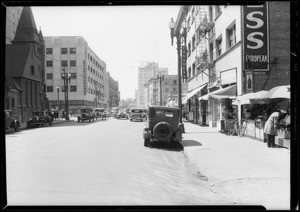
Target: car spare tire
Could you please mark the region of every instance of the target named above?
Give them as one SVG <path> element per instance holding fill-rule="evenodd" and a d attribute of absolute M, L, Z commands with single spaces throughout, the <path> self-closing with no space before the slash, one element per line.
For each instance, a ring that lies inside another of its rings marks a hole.
<path fill-rule="evenodd" d="M 154 138 L 158 140 L 159 141 L 166 141 L 171 139 L 173 134 L 173 129 L 171 125 L 169 123 L 165 122 L 160 122 L 156 124 L 153 130 L 153 132 Z"/>

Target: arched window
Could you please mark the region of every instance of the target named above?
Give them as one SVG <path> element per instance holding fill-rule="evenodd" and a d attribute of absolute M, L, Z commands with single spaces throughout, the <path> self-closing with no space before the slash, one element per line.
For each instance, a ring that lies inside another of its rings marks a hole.
<path fill-rule="evenodd" d="M 35 75 L 34 74 L 35 71 L 33 66 L 31 66 L 31 70 L 30 71 L 31 75 Z"/>
<path fill-rule="evenodd" d="M 28 83 L 26 80 L 25 85 L 25 96 L 26 106 L 28 106 Z"/>
<path fill-rule="evenodd" d="M 30 83 L 30 102 L 32 108 L 33 106 L 33 86 L 31 81 Z"/>

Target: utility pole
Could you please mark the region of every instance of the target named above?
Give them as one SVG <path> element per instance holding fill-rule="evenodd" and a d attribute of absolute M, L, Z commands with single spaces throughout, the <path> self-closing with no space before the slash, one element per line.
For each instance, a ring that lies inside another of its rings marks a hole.
<path fill-rule="evenodd" d="M 69 120 L 68 102 L 68 83 L 70 79 L 69 77 L 69 73 L 66 74 L 65 70 L 65 66 L 63 66 L 63 74 L 64 86 L 65 102 L 65 106 L 66 120 Z"/>
<path fill-rule="evenodd" d="M 57 86 L 57 108 L 59 111 L 59 86 Z"/>
<path fill-rule="evenodd" d="M 160 106 L 162 106 L 162 81 L 164 81 L 164 75 L 161 75 L 161 73 L 156 77 L 159 79 L 160 87 Z"/>

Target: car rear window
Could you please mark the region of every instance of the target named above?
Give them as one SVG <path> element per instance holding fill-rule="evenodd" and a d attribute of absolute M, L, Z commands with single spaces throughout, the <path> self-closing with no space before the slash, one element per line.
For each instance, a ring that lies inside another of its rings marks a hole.
<path fill-rule="evenodd" d="M 142 110 L 137 109 L 133 109 L 132 112 L 133 113 L 142 113 Z"/>
<path fill-rule="evenodd" d="M 155 113 L 156 116 L 163 117 L 173 117 L 174 116 L 173 112 L 164 110 L 156 110 Z"/>

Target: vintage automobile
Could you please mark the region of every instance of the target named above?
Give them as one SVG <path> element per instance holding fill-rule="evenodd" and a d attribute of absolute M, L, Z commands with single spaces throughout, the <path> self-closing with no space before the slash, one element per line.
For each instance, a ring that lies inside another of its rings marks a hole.
<path fill-rule="evenodd" d="M 89 120 L 90 123 L 92 119 L 93 122 L 95 118 L 95 116 L 92 108 L 83 108 L 81 109 L 80 110 L 78 115 L 77 113 L 77 118 L 78 122 L 82 121 L 83 123 L 85 120 Z"/>
<path fill-rule="evenodd" d="M 34 112 L 33 111 L 32 116 L 28 122 L 27 120 L 27 128 L 34 127 L 42 127 L 48 124 L 50 126 L 52 126 L 53 119 L 50 117 L 46 111 L 41 111 L 39 112 Z"/>
<path fill-rule="evenodd" d="M 97 119 L 98 118 L 107 119 L 108 118 L 108 114 L 105 110 L 104 108 L 95 108 L 94 113 L 95 118 Z"/>
<path fill-rule="evenodd" d="M 19 130 L 20 126 L 20 124 L 18 120 L 18 116 L 16 115 L 12 115 L 12 111 L 10 110 L 6 110 L 4 111 L 5 113 L 5 130 L 8 131 L 12 130 L 13 129 L 16 133 Z"/>
<path fill-rule="evenodd" d="M 149 106 L 149 114 L 148 121 L 144 128 L 143 132 L 144 144 L 145 147 L 151 146 L 152 141 L 153 142 L 176 143 L 178 143 L 182 138 L 182 128 L 180 125 L 179 121 L 180 109 L 176 107 L 154 106 Z"/>
<path fill-rule="evenodd" d="M 129 115 L 124 111 L 121 111 L 117 114 L 116 118 L 119 119 L 129 119 Z"/>
<path fill-rule="evenodd" d="M 136 120 L 141 121 L 147 120 L 147 114 L 142 110 L 144 109 L 132 109 L 131 112 L 130 117 L 130 121 Z"/>

